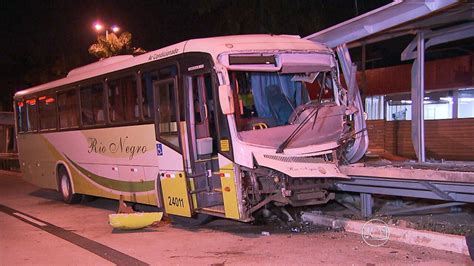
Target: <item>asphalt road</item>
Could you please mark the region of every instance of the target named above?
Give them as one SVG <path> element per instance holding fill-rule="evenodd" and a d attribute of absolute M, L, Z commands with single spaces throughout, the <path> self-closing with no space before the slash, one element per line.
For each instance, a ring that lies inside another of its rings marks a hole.
<path fill-rule="evenodd" d="M 108 225 L 108 214 L 113 213 L 117 205 L 115 201 L 101 199 L 76 205 L 67 205 L 61 202 L 59 193 L 38 188 L 23 181 L 20 174 L 0 171 L 0 265 L 147 265 L 172 265 L 176 264 L 209 265 L 237 264 L 254 265 L 270 264 L 293 265 L 309 264 L 314 265 L 326 264 L 361 265 L 394 264 L 440 265 L 471 265 L 471 260 L 467 256 L 415 246 L 411 246 L 389 241 L 381 247 L 371 247 L 364 243 L 358 234 L 320 230 L 295 233 L 277 228 L 247 224 L 226 220 L 216 220 L 203 227 L 184 227 L 165 222 L 161 223 L 156 227 L 134 231 L 117 231 Z M 261 231 L 270 231 L 270 236 L 261 235 Z"/>

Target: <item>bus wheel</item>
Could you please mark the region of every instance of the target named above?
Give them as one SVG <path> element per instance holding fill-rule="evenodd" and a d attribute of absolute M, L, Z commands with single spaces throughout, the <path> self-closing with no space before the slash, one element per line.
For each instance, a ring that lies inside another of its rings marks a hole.
<path fill-rule="evenodd" d="M 61 167 L 58 172 L 59 175 L 58 182 L 59 193 L 60 191 L 64 202 L 68 204 L 73 204 L 78 203 L 82 200 L 82 195 L 78 194 L 74 194 L 72 190 L 72 187 L 70 178 L 66 170 L 62 167 Z"/>
<path fill-rule="evenodd" d="M 208 223 L 214 219 L 214 217 L 210 215 L 199 213 L 197 214 L 196 214 L 192 217 L 185 217 L 173 215 L 169 215 L 173 223 L 178 224 L 185 226 L 196 226 L 203 225 Z"/>

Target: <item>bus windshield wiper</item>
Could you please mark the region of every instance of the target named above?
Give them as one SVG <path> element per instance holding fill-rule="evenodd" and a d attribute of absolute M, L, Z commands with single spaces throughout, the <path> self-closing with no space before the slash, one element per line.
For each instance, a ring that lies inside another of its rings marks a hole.
<path fill-rule="evenodd" d="M 276 153 L 283 153 L 284 150 L 294 138 L 309 121 L 314 117 L 313 128 L 316 121 L 319 110 L 319 108 L 315 108 L 298 126 L 277 148 Z"/>
<path fill-rule="evenodd" d="M 291 141 L 299 132 L 314 115 L 315 119 L 313 123 L 313 127 L 314 127 L 319 109 L 320 108 L 315 108 L 300 124 L 290 135 L 287 139 L 280 144 L 276 151 L 276 153 L 283 153 L 284 149 L 288 146 Z M 322 81 L 318 81 L 319 84 L 321 88 L 320 90 L 318 103 L 321 103 L 322 101 L 323 92 L 326 88 L 326 82 L 325 84 L 326 76 L 326 72 L 324 72 L 322 77 Z M 316 77 L 319 77 L 319 73 L 318 76 Z"/>

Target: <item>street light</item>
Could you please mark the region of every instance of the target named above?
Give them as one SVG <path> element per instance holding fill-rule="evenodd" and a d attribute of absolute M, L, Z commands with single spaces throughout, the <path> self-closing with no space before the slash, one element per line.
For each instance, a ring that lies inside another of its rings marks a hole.
<path fill-rule="evenodd" d="M 97 30 L 95 31 L 101 31 L 103 27 L 101 24 L 97 23 L 93 25 L 95 26 L 93 27 Z"/>
<path fill-rule="evenodd" d="M 105 34 L 107 40 L 108 38 L 108 31 L 109 29 L 99 22 L 95 22 L 93 26 L 96 31 L 99 32 L 100 32 L 105 28 Z M 115 25 L 109 28 L 111 29 L 114 33 L 116 33 L 120 31 L 120 29 L 117 25 Z"/>
<path fill-rule="evenodd" d="M 117 26 L 115 25 L 111 27 L 112 31 L 115 33 L 116 33 L 121 29 Z"/>

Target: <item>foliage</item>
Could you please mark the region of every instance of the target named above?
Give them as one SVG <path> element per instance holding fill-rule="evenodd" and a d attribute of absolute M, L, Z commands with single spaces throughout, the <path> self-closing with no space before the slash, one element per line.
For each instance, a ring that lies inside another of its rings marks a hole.
<path fill-rule="evenodd" d="M 124 32 L 117 36 L 115 33 L 110 33 L 105 36 L 100 34 L 97 38 L 97 43 L 92 44 L 88 49 L 89 53 L 99 58 L 106 58 L 117 55 L 130 54 L 139 54 L 147 52 L 144 49 L 132 47 L 132 34 L 128 32 Z"/>

